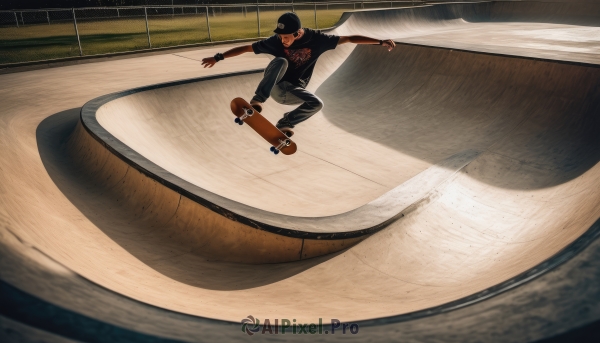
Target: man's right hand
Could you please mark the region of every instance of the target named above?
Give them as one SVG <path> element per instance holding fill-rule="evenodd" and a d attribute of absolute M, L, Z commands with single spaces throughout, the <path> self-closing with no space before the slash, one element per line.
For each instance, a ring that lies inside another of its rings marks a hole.
<path fill-rule="evenodd" d="M 202 60 L 202 64 L 206 69 L 207 67 L 209 68 L 213 67 L 217 62 L 217 60 L 213 57 L 207 57 L 209 58 L 205 58 Z"/>

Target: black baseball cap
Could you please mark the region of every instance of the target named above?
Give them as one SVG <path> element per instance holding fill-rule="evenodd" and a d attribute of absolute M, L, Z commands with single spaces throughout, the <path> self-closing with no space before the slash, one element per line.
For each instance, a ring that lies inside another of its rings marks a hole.
<path fill-rule="evenodd" d="M 278 34 L 291 34 L 296 32 L 302 27 L 300 19 L 295 13 L 291 12 L 287 12 L 280 16 L 277 22 L 277 28 L 273 31 Z"/>

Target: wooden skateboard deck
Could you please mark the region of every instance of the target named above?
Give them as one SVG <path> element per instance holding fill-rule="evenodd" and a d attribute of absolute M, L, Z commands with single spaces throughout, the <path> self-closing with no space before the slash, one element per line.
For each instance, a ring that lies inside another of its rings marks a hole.
<path fill-rule="evenodd" d="M 280 150 L 283 154 L 288 155 L 294 154 L 297 150 L 297 145 L 288 137 L 258 112 L 247 102 L 243 99 L 238 97 L 231 101 L 231 110 L 236 117 L 236 122 L 240 125 L 246 123 L 268 142 L 272 145 L 271 150 L 273 153 L 278 154 Z"/>

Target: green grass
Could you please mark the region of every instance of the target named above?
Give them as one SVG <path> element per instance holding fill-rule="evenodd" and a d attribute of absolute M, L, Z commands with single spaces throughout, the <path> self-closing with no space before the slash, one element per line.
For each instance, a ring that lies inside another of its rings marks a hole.
<path fill-rule="evenodd" d="M 56 23 L 58 24 L 44 25 L 23 26 L 19 28 L 13 27 L 4 27 L 0 28 L 0 64 L 40 60 L 79 56 L 79 50 L 75 34 L 73 23 Z"/>
<path fill-rule="evenodd" d="M 213 41 L 217 41 L 248 38 L 254 38 L 258 36 L 258 32 L 256 12 L 251 12 L 249 11 L 245 17 L 242 13 L 230 13 L 208 17 L 210 21 L 211 35 Z"/>
<path fill-rule="evenodd" d="M 78 20 L 78 26 L 82 48 L 84 55 L 91 55 L 107 53 L 128 51 L 148 48 L 147 37 L 144 18 L 138 19 L 129 19 L 107 20 L 100 21 Z"/>
<path fill-rule="evenodd" d="M 205 42 L 209 42 L 205 14 L 196 16 L 176 17 L 174 19 L 164 18 L 149 18 L 149 29 L 151 33 L 151 41 L 152 47 L 164 47 Z"/>
<path fill-rule="evenodd" d="M 68 21 L 59 23 L 30 25 L 18 27 L 0 27 L 0 64 L 5 64 L 80 56 L 73 23 Z M 136 50 L 149 48 L 144 18 L 121 18 L 112 20 L 78 20 L 78 26 L 82 48 L 84 55 L 92 55 Z M 164 47 L 205 42 L 209 42 L 205 13 L 196 15 L 174 16 L 149 16 L 149 26 L 152 47 Z M 249 7 L 246 15 L 239 9 L 228 12 L 217 12 L 209 17 L 212 41 L 218 41 L 258 37 L 258 31 L 255 8 Z M 271 36 L 278 16 L 291 9 L 281 7 L 274 10 L 260 8 L 261 37 Z M 327 10 L 319 8 L 317 16 L 318 28 L 327 28 L 333 26 L 339 19 L 345 9 L 335 9 Z M 302 9 L 297 8 L 296 12 L 300 17 L 305 27 L 315 27 L 314 11 L 310 8 Z"/>

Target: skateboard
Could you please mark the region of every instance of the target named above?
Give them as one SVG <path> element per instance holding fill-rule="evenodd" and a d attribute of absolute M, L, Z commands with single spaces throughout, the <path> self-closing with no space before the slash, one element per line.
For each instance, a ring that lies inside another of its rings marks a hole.
<path fill-rule="evenodd" d="M 268 142 L 272 145 L 270 149 L 276 156 L 280 152 L 286 155 L 294 154 L 297 150 L 297 145 L 293 141 L 258 112 L 247 102 L 243 99 L 238 97 L 231 101 L 231 110 L 236 117 L 235 122 L 240 125 L 246 123 Z"/>

